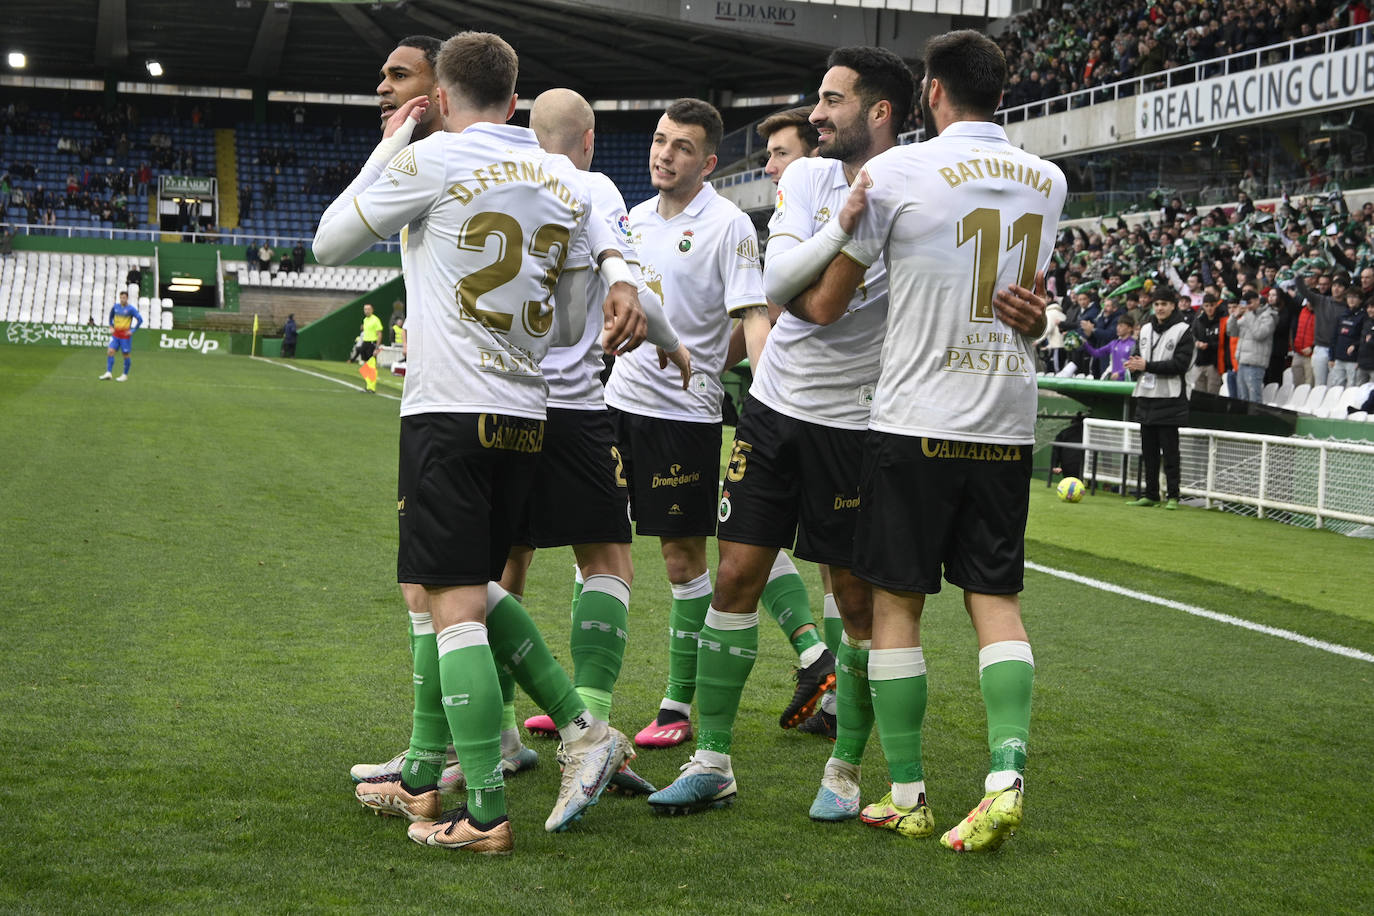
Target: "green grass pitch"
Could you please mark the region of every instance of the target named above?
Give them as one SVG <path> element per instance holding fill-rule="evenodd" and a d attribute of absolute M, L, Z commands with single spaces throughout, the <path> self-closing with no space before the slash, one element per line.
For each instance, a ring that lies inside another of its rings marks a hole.
<path fill-rule="evenodd" d="M 829 744 L 776 727 L 795 659 L 774 625 L 762 623 L 760 657 L 743 700 L 734 760 L 741 794 L 733 808 L 686 818 L 654 818 L 643 801 L 608 796 L 566 835 L 541 830 L 559 779 L 552 743 L 532 740 L 542 764 L 507 782 L 517 853 L 498 861 L 424 848 L 407 841 L 402 821 L 372 817 L 352 799 L 349 765 L 391 757 L 408 739 L 410 686 L 404 611 L 394 579 L 397 402 L 263 361 L 137 350 L 129 383 L 98 382 L 104 352 L 0 346 L 0 406 L 4 460 L 0 578 L 0 911 L 18 913 L 134 912 L 781 913 L 993 912 L 1006 913 L 1367 913 L 1374 882 L 1374 795 L 1369 791 L 1374 728 L 1374 664 L 1028 571 L 1023 605 L 1038 665 L 1025 825 L 997 855 L 964 857 L 852 823 L 817 825 L 806 818 Z M 1198 510 L 1134 510 L 1103 494 L 1069 506 L 1033 485 L 1028 560 L 1374 653 L 1373 544 Z M 957 595 L 949 589 L 930 600 L 924 629 L 931 687 L 925 737 L 928 788 L 939 826 L 948 827 L 978 799 L 987 753 L 973 635 Z M 652 716 L 664 680 L 667 589 L 655 543 L 638 541 L 630 644 L 612 720 L 631 734 Z M 527 601 L 565 665 L 571 551 L 554 549 L 536 557 Z M 642 752 L 635 768 L 659 786 L 673 779 L 686 751 Z M 875 735 L 862 776 L 867 801 L 885 792 L 885 767 Z M 353 367 L 302 365 L 357 385 Z M 802 563 L 817 618 L 821 601 L 814 567 Z"/>

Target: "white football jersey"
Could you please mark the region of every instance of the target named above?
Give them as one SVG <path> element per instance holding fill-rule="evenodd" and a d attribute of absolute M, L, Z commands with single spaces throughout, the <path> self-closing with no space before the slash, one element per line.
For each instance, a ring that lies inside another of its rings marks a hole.
<path fill-rule="evenodd" d="M 604 389 L 600 377 L 605 368 L 601 338 L 603 320 L 602 305 L 610 289 L 599 272 L 590 271 L 586 281 L 587 321 L 582 338 L 572 346 L 550 348 L 541 365 L 548 387 L 548 406 L 568 409 L 605 410 Z M 633 271 L 638 258 L 630 241 L 630 222 L 621 193 L 610 178 L 601 173 L 582 172 L 585 183 L 591 195 L 592 211 L 588 223 L 589 236 L 594 227 L 605 227 L 610 243 L 606 246 L 618 249 Z"/>
<path fill-rule="evenodd" d="M 590 246 L 584 232 L 591 201 L 580 174 L 568 159 L 544 152 L 529 129 L 480 122 L 458 133 L 440 132 L 409 145 L 390 161 L 382 176 L 354 201 L 358 214 L 378 238 L 385 239 L 404 227 L 404 261 L 410 338 L 401 416 L 439 412 L 485 412 L 537 418 L 545 417 L 546 386 L 538 365 L 547 350 L 554 317 L 553 291 L 561 271 L 590 268 Z"/>
<path fill-rule="evenodd" d="M 1000 125 L 964 120 L 924 143 L 891 149 L 870 160 L 866 169 L 874 185 L 867 191 L 868 205 L 845 252 L 864 266 L 885 259 L 889 285 L 888 323 L 870 428 L 903 435 L 1010 444 L 1032 444 L 1037 400 L 1033 341 L 999 321 L 992 307 L 993 294 L 1013 283 L 1032 288 L 1035 273 L 1049 263 L 1066 194 L 1066 179 L 1058 166 L 1011 145 Z"/>
<path fill-rule="evenodd" d="M 886 271 L 881 261 L 870 266 L 845 315 L 833 324 L 820 327 L 785 311 L 774 325 L 755 371 L 749 393 L 775 411 L 810 423 L 859 430 L 867 427 L 879 369 L 888 304 Z M 804 158 L 790 163 L 779 184 L 775 210 L 769 225 L 767 252 L 771 256 L 794 247 L 821 231 L 826 223 L 837 216 L 849 193 L 842 162 L 834 159 Z"/>
<path fill-rule="evenodd" d="M 720 422 L 723 390 L 719 377 L 723 369 L 731 331 L 730 314 L 752 306 L 766 307 L 757 235 L 749 218 L 735 205 L 719 195 L 706 183 L 683 212 L 666 221 L 657 212 L 657 195 L 629 211 L 631 235 L 646 284 L 660 296 L 666 316 L 691 354 L 693 372 L 687 391 L 682 390 L 680 374 L 674 365 L 660 370 L 655 347 L 643 346 L 616 360 L 606 391 L 605 403 L 618 409 L 650 417 L 697 422 Z"/>

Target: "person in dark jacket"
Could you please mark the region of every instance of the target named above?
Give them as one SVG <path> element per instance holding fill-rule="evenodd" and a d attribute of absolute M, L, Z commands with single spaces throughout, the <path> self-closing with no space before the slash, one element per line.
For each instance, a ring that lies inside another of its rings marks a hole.
<path fill-rule="evenodd" d="M 1184 377 L 1193 361 L 1194 339 L 1187 323 L 1178 312 L 1172 291 L 1160 290 L 1153 302 L 1153 316 L 1141 330 L 1135 352 L 1125 365 L 1137 381 L 1132 395 L 1136 419 L 1140 425 L 1145 492 L 1127 505 L 1151 508 L 1160 505 L 1159 473 L 1162 456 L 1167 488 L 1165 509 L 1177 509 L 1180 492 L 1179 428 L 1187 421 L 1188 403 Z"/>
<path fill-rule="evenodd" d="M 1363 385 L 1374 380 L 1374 299 L 1366 304 L 1364 326 L 1357 352 L 1357 366 L 1355 374 L 1355 385 Z"/>
<path fill-rule="evenodd" d="M 1220 345 L 1220 321 L 1228 313 L 1219 304 L 1215 295 L 1209 293 L 1204 296 L 1202 307 L 1194 319 L 1191 328 L 1196 343 L 1192 386 L 1207 393 L 1215 395 L 1220 391 L 1221 377 L 1217 365 L 1217 351 Z"/>
<path fill-rule="evenodd" d="M 1328 385 L 1332 387 L 1355 385 L 1359 343 L 1363 335 L 1366 310 L 1358 289 L 1352 288 L 1346 291 L 1346 311 L 1336 319 L 1330 344 L 1331 366 L 1328 376 Z"/>
<path fill-rule="evenodd" d="M 283 336 L 281 348 L 281 355 L 284 357 L 294 357 L 298 335 L 297 325 L 294 319 L 294 314 L 289 314 L 283 328 Z"/>

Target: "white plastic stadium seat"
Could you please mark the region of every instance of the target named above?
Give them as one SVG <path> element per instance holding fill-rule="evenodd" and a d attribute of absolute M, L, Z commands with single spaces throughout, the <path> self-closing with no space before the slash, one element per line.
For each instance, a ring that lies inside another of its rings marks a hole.
<path fill-rule="evenodd" d="M 1288 399 L 1280 405 L 1291 410 L 1299 410 L 1305 403 L 1311 392 L 1311 384 L 1304 383 L 1295 387 L 1290 393 Z"/>
<path fill-rule="evenodd" d="M 1223 374 L 1221 380 L 1219 392 L 1220 396 L 1226 398 L 1233 397 L 1230 388 L 1230 379 L 1229 374 Z"/>
<path fill-rule="evenodd" d="M 1313 414 L 1326 396 L 1327 386 L 1323 385 L 1317 385 L 1312 387 L 1311 391 L 1307 400 L 1303 403 L 1296 406 L 1296 409 L 1305 413 Z"/>
<path fill-rule="evenodd" d="M 1263 386 L 1261 399 L 1263 404 L 1270 405 L 1275 403 L 1275 397 L 1279 387 L 1276 383 L 1270 382 Z"/>
<path fill-rule="evenodd" d="M 1330 418 L 1337 416 L 1338 408 L 1346 394 L 1347 389 L 1343 387 L 1328 388 L 1326 395 L 1313 412 L 1317 417 Z"/>

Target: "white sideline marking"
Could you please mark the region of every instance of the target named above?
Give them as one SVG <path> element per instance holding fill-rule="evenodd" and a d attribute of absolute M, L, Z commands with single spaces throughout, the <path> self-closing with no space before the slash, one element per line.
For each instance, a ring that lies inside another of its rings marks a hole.
<path fill-rule="evenodd" d="M 359 386 L 340 378 L 306 369 L 293 365 L 263 357 L 250 356 L 251 359 L 288 369 L 348 387 L 354 390 L 362 390 Z M 377 391 L 378 396 L 394 400 L 400 402 L 401 397 L 381 391 Z"/>
<path fill-rule="evenodd" d="M 1193 615 L 1284 639 L 1334 654 L 1367 662 L 1374 662 L 1374 655 L 1352 648 L 1316 639 L 1288 630 L 1265 625 L 1180 602 L 1126 588 L 1107 582 L 1044 566 L 1027 560 L 1024 567 L 1038 572 L 1137 600 L 1170 608 Z"/>

